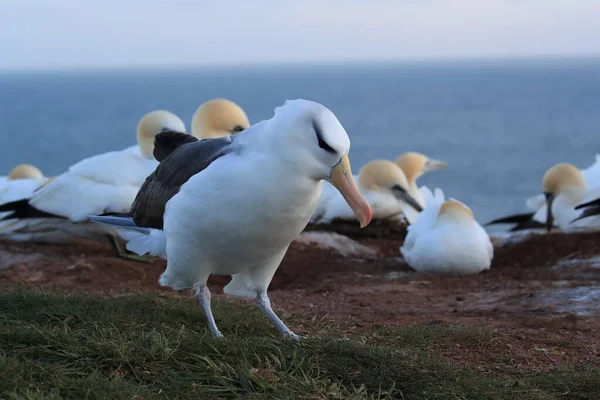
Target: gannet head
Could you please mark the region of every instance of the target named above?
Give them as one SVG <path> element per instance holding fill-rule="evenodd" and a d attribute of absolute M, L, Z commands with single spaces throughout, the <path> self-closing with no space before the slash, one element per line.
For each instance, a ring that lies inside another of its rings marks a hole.
<path fill-rule="evenodd" d="M 137 126 L 137 141 L 143 155 L 148 158 L 153 159 L 154 139 L 156 135 L 164 131 L 170 130 L 182 132 L 186 131 L 185 125 L 181 119 L 171 112 L 163 110 L 156 110 L 148 113 L 142 117 Z"/>
<path fill-rule="evenodd" d="M 475 221 L 474 216 L 471 210 L 463 203 L 454 199 L 450 199 L 441 204 L 440 210 L 438 214 L 437 220 L 441 222 L 460 223 L 470 223 Z"/>
<path fill-rule="evenodd" d="M 552 205 L 556 197 L 562 194 L 567 197 L 572 198 L 574 203 L 581 201 L 584 197 L 588 190 L 588 185 L 583 175 L 579 169 L 572 164 L 564 163 L 559 163 L 549 169 L 545 174 L 542 181 L 542 189 L 546 199 L 547 208 L 546 223 L 546 231 L 550 232 L 552 228 L 554 218 L 552 212 Z"/>
<path fill-rule="evenodd" d="M 28 164 L 21 164 L 13 168 L 6 179 L 10 180 L 29 179 L 40 180 L 44 179 L 43 173 L 36 167 L 32 165 Z"/>
<path fill-rule="evenodd" d="M 192 135 L 199 139 L 214 138 L 222 137 L 238 133 L 249 127 L 250 123 L 246 114 L 242 108 L 230 100 L 224 99 L 215 99 L 206 102 L 199 106 L 194 115 L 192 121 Z"/>
<path fill-rule="evenodd" d="M 396 163 L 403 171 L 408 181 L 411 185 L 421 176 L 426 173 L 432 171 L 447 168 L 448 164 L 446 162 L 429 158 L 421 153 L 413 152 L 409 152 L 403 154 L 396 159 Z"/>
<path fill-rule="evenodd" d="M 409 185 L 406 177 L 403 171 L 393 162 L 386 160 L 374 160 L 363 166 L 359 172 L 358 179 L 361 187 L 370 190 L 391 191 L 396 198 L 408 204 L 419 212 L 424 208 L 409 194 Z"/>
<path fill-rule="evenodd" d="M 270 120 L 264 122 L 267 129 L 255 138 L 265 146 L 269 146 L 269 152 L 278 154 L 282 166 L 316 181 L 325 180 L 329 181 L 342 195 L 363 227 L 369 224 L 372 217 L 372 210 L 359 191 L 354 181 L 348 156 L 350 148 L 350 141 L 346 132 L 334 114 L 326 107 L 318 103 L 306 100 L 286 101 L 284 105 L 276 108 L 274 117 Z"/>

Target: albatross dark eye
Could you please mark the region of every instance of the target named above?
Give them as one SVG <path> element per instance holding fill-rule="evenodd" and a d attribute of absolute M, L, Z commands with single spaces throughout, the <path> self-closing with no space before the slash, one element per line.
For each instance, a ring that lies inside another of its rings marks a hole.
<path fill-rule="evenodd" d="M 323 140 L 319 137 L 318 139 L 318 143 L 319 147 L 331 153 L 335 153 L 335 150 L 330 146 Z"/>
<path fill-rule="evenodd" d="M 318 125 L 314 120 L 313 123 L 313 127 L 316 133 L 317 138 L 319 147 L 330 153 L 336 153 L 336 151 L 328 144 L 324 141 L 322 137 L 322 133 L 319 126 Z"/>

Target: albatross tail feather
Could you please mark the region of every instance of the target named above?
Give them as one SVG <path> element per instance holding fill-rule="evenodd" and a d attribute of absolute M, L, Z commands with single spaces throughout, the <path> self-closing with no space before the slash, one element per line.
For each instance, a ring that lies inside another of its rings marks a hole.
<path fill-rule="evenodd" d="M 140 227 L 136 225 L 131 216 L 125 215 L 114 215 L 90 216 L 89 219 L 94 222 L 111 226 L 121 238 L 127 242 L 126 247 L 129 250 L 141 256 L 146 254 L 166 258 L 166 236 L 162 230 L 144 227 Z"/>

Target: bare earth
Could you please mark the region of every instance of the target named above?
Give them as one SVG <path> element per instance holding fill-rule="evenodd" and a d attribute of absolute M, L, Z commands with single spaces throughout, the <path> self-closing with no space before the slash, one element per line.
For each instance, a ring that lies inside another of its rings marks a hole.
<path fill-rule="evenodd" d="M 398 250 L 404 235 L 402 230 L 375 226 L 369 231 L 360 232 L 351 227 L 334 229 L 354 238 L 311 231 L 292 244 L 270 287 L 270 295 L 276 309 L 294 314 L 293 328 L 299 333 L 308 335 L 331 328 L 368 341 L 386 326 L 432 325 L 439 324 L 485 326 L 497 329 L 493 339 L 483 347 L 463 346 L 459 343 L 435 349 L 436 353 L 459 363 L 475 365 L 485 372 L 509 367 L 514 371 L 540 371 L 562 366 L 583 364 L 600 366 L 600 261 L 600 232 L 576 233 L 531 234 L 516 242 L 498 241 L 491 270 L 474 276 L 437 275 L 414 273 L 405 263 Z M 161 260 L 145 263 L 117 259 L 109 244 L 89 242 L 58 246 L 27 243 L 0 242 L 0 286 L 29 285 L 92 293 L 119 295 L 149 291 L 174 295 L 171 289 L 159 287 L 157 281 L 167 262 Z M 222 287 L 229 281 L 229 277 L 213 277 L 210 282 L 215 298 L 229 298 L 222 294 Z"/>

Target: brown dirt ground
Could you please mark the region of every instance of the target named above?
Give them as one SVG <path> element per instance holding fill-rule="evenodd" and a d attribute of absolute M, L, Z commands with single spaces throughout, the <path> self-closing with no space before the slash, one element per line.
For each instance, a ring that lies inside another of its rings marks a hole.
<path fill-rule="evenodd" d="M 383 225 L 381 234 L 375 229 L 362 236 L 338 227 L 332 231 L 348 233 L 361 243 L 377 250 L 377 256 L 344 257 L 331 248 L 294 242 L 271 283 L 270 294 L 276 309 L 295 314 L 294 327 L 298 333 L 317 334 L 333 327 L 364 340 L 380 340 L 381 329 L 390 326 L 464 325 L 492 327 L 496 332 L 485 346 L 472 346 L 456 343 L 432 347 L 432 351 L 460 363 L 469 363 L 484 371 L 507 369 L 513 371 L 535 371 L 576 364 L 600 365 L 600 317 L 600 258 L 600 232 L 576 233 L 531 234 L 519 242 L 497 246 L 492 269 L 477 275 L 428 274 L 414 273 L 406 264 L 397 250 L 402 243 L 401 232 L 384 239 L 391 230 Z M 116 258 L 110 244 L 85 242 L 68 245 L 46 245 L 0 241 L 0 286 L 29 285 L 117 295 L 148 291 L 173 292 L 158 286 L 157 280 L 164 269 L 165 260 L 142 263 Z M 215 297 L 222 297 L 222 287 L 230 278 L 212 277 L 210 283 Z"/>

